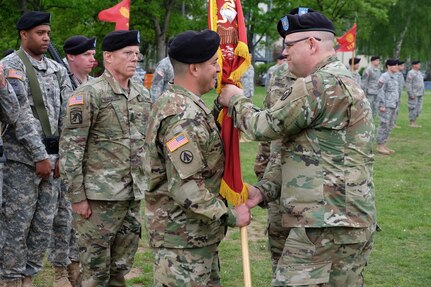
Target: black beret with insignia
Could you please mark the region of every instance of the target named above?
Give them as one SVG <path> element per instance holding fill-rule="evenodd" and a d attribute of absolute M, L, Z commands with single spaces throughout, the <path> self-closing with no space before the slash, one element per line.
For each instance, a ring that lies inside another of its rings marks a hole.
<path fill-rule="evenodd" d="M 300 16 L 307 13 L 312 12 L 317 12 L 314 10 L 309 8 L 303 7 L 298 7 L 293 9 L 287 14 L 296 15 L 300 15 Z"/>
<path fill-rule="evenodd" d="M 414 60 L 416 61 L 412 61 L 412 65 L 415 65 L 420 63 L 420 61 L 418 60 Z"/>
<path fill-rule="evenodd" d="M 109 51 L 109 52 L 118 50 L 128 46 L 139 46 L 140 44 L 140 36 L 139 31 L 135 30 L 129 30 L 131 31 L 123 30 L 119 30 L 108 33 L 103 40 L 102 45 L 102 50 L 105 51 Z"/>
<path fill-rule="evenodd" d="M 201 63 L 206 61 L 215 55 L 218 49 L 220 43 L 220 39 L 219 35 L 215 32 L 207 29 L 200 32 L 194 31 L 187 31 L 180 34 L 176 36 L 170 44 L 168 53 L 170 58 L 180 62 L 188 64 L 197 63 Z"/>
<path fill-rule="evenodd" d="M 34 27 L 41 25 L 49 25 L 50 23 L 50 13 L 37 11 L 29 11 L 22 15 L 18 21 L 16 25 L 17 30 L 28 30 Z"/>
<path fill-rule="evenodd" d="M 301 15 L 297 14 L 295 15 L 288 14 L 280 19 L 277 25 L 277 29 L 280 35 L 284 38 L 285 36 L 293 33 L 311 31 L 324 31 L 333 33 L 335 36 L 335 31 L 332 22 L 323 15 L 317 12 L 309 12 Z"/>
<path fill-rule="evenodd" d="M 398 60 L 398 65 L 403 65 L 405 62 L 406 61 Z"/>
<path fill-rule="evenodd" d="M 359 63 L 361 59 L 359 58 L 355 58 L 357 57 L 353 58 L 350 58 L 349 60 L 349 64 L 352 65 L 352 61 L 354 65 L 355 65 Z"/>
<path fill-rule="evenodd" d="M 89 50 L 95 50 L 96 46 L 96 37 L 88 38 L 84 36 L 79 35 L 77 36 L 73 36 L 69 38 L 64 42 L 63 49 L 66 54 L 77 55 L 84 53 Z"/>
<path fill-rule="evenodd" d="M 388 59 L 385 64 L 385 67 L 390 66 L 394 66 L 398 65 L 398 60 L 394 59 Z"/>

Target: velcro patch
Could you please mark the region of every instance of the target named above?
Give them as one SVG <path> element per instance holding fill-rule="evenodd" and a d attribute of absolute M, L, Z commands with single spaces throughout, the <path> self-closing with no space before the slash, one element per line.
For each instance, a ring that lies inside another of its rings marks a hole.
<path fill-rule="evenodd" d="M 24 76 L 22 72 L 18 70 L 13 69 L 9 69 L 11 70 L 8 70 L 7 78 L 17 79 L 22 80 L 24 79 Z"/>
<path fill-rule="evenodd" d="M 68 105 L 69 107 L 77 105 L 83 105 L 84 103 L 84 98 L 82 94 L 78 94 L 71 96 L 68 101 Z"/>
<path fill-rule="evenodd" d="M 166 145 L 168 149 L 171 153 L 176 150 L 182 146 L 183 146 L 189 142 L 189 140 L 185 134 L 186 133 L 180 133 L 166 143 Z"/>

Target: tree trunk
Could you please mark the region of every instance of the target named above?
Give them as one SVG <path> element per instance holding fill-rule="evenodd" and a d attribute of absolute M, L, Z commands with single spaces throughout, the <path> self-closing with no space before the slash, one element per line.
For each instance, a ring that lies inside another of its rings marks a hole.
<path fill-rule="evenodd" d="M 399 59 L 401 48 L 403 41 L 405 37 L 406 33 L 408 29 L 408 25 L 406 25 L 401 33 L 399 38 L 395 45 L 393 52 L 393 58 L 395 59 Z"/>

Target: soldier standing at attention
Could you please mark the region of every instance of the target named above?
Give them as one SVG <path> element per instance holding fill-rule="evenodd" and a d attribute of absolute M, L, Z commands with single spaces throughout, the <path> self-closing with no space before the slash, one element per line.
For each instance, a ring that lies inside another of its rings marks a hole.
<path fill-rule="evenodd" d="M 396 77 L 398 82 L 398 86 L 399 96 L 395 113 L 394 122 L 395 120 L 394 127 L 396 128 L 400 128 L 400 126 L 396 125 L 396 123 L 398 116 L 400 108 L 401 101 L 401 97 L 404 86 L 404 82 L 405 82 L 403 73 L 404 69 L 404 61 L 402 61 L 398 60 L 398 70 L 395 74 Z"/>
<path fill-rule="evenodd" d="M 334 43 L 334 28 L 332 22 L 318 12 L 310 12 L 303 15 L 286 15 L 278 23 L 278 31 L 284 39 L 285 47 L 283 53 L 287 58 L 289 69 L 298 78 L 271 109 L 261 111 L 242 95 L 242 90 L 232 85 L 225 85 L 218 100 L 222 104 L 229 107 L 237 127 L 249 137 L 258 140 L 269 140 L 282 139 L 279 164 L 266 171 L 262 181 L 257 184 L 257 190 L 251 186 L 247 206 L 254 206 L 261 202 L 265 206 L 269 201 L 280 200 L 282 212 L 282 227 L 291 228 L 284 245 L 283 256 L 279 259 L 272 286 L 313 286 L 319 284 L 342 287 L 363 285 L 362 273 L 371 251 L 373 234 L 376 227 L 376 214 L 373 181 L 373 156 L 374 125 L 369 104 L 362 90 L 354 80 L 351 73 L 335 56 Z"/>
<path fill-rule="evenodd" d="M 378 86 L 378 82 L 381 75 L 381 72 L 379 67 L 380 63 L 380 56 L 372 56 L 370 65 L 364 70 L 362 77 L 362 87 L 366 95 L 372 109 L 373 120 L 377 114 L 377 95 L 379 91 Z"/>
<path fill-rule="evenodd" d="M 254 77 L 255 73 L 254 68 L 252 63 L 247 70 L 244 73 L 241 78 L 241 82 L 243 86 L 245 96 L 250 99 L 253 97 L 254 93 Z M 251 60 L 252 56 L 250 53 L 250 58 Z"/>
<path fill-rule="evenodd" d="M 157 65 L 153 77 L 150 93 L 152 100 L 154 101 L 165 91 L 169 88 L 169 83 L 173 82 L 174 76 L 174 71 L 171 63 L 169 57 L 164 57 Z"/>
<path fill-rule="evenodd" d="M 398 79 L 395 74 L 398 70 L 398 61 L 394 59 L 390 59 L 386 61 L 385 66 L 388 71 L 382 74 L 379 80 L 379 92 L 377 102 L 379 109 L 379 125 L 377 131 L 377 146 L 376 151 L 381 154 L 385 155 L 389 155 L 395 152 L 395 151 L 387 147 L 386 143 L 393 128 L 395 123 L 395 118 L 397 105 L 399 97 L 398 84 Z"/>
<path fill-rule="evenodd" d="M 154 249 L 155 260 L 153 274 L 154 279 L 153 287 L 200 286 L 221 286 L 220 279 L 219 260 L 217 248 L 225 234 L 227 226 L 247 226 L 250 221 L 250 209 L 243 204 L 232 209 L 228 208 L 226 202 L 218 195 L 224 168 L 224 150 L 222 140 L 212 113 L 201 100 L 201 96 L 214 88 L 218 74 L 221 70 L 217 62 L 217 50 L 221 39 L 215 31 L 205 30 L 201 32 L 189 31 L 180 34 L 172 41 L 168 53 L 174 68 L 174 85 L 155 102 L 151 113 L 146 140 L 145 173 L 148 179 L 149 185 L 145 196 L 146 206 L 145 212 L 149 233 L 150 246 Z"/>
<path fill-rule="evenodd" d="M 269 91 L 270 83 L 272 77 L 274 73 L 274 72 L 278 67 L 286 62 L 286 57 L 280 54 L 281 55 L 278 55 L 276 60 L 276 64 L 270 67 L 267 71 L 265 81 L 265 87 L 267 92 Z"/>
<path fill-rule="evenodd" d="M 361 59 L 354 57 L 356 58 L 350 58 L 349 61 L 350 68 L 349 66 L 350 71 L 352 71 L 354 79 L 359 84 L 357 85 L 361 86 L 361 76 L 358 71 L 360 66 L 359 64 Z M 353 66 L 353 70 L 352 70 L 352 66 Z"/>
<path fill-rule="evenodd" d="M 130 80 L 134 74 L 138 58 L 140 41 L 138 30 L 127 31 L 119 30 L 109 33 L 103 40 L 102 46 L 105 71 L 103 75 L 79 87 L 68 101 L 65 128 L 60 141 L 62 175 L 68 185 L 68 196 L 72 202 L 73 216 L 73 226 L 78 234 L 78 243 L 80 254 L 80 261 L 83 268 L 83 287 L 114 286 L 126 286 L 124 276 L 130 271 L 138 245 L 141 230 L 140 209 L 140 200 L 144 198 L 145 183 L 143 172 L 143 149 L 148 117 L 150 109 L 150 97 L 148 91 L 142 86 Z"/>
<path fill-rule="evenodd" d="M 416 121 L 420 114 L 422 110 L 422 101 L 425 89 L 423 76 L 420 70 L 420 65 L 421 67 L 420 61 L 412 61 L 412 69 L 408 72 L 406 80 L 406 88 L 408 96 L 408 100 L 410 127 L 415 128 L 420 128 L 421 126 L 416 123 Z"/>
<path fill-rule="evenodd" d="M 79 254 L 77 248 L 77 240 L 75 231 L 72 227 L 72 210 L 70 201 L 66 196 L 67 188 L 63 180 L 62 182 L 59 197 L 58 209 L 53 222 L 53 234 L 51 238 L 50 250 L 48 258 L 54 268 L 55 276 L 54 287 L 68 287 L 70 286 L 77 287 L 81 286 L 81 275 L 79 263 Z M 85 83 L 92 78 L 89 74 L 93 68 L 95 57 L 96 37 L 88 38 L 84 36 L 73 36 L 64 41 L 63 49 L 66 54 L 66 63 L 71 74 L 70 78 L 74 83 L 75 88 Z"/>
<path fill-rule="evenodd" d="M 70 81 L 65 68 L 56 62 L 44 56 L 48 48 L 50 40 L 50 13 L 32 11 L 24 14 L 17 23 L 21 45 L 20 49 L 3 59 L 3 63 L 8 70 L 8 78 L 19 100 L 26 97 L 34 114 L 22 114 L 15 125 L 7 129 L 4 136 L 5 148 L 8 155 L 8 159 L 4 166 L 4 245 L 1 253 L 2 265 L 2 277 L 7 286 L 31 286 L 32 279 L 42 268 L 44 256 L 48 246 L 52 230 L 53 219 L 57 209 L 60 184 L 58 165 L 58 139 L 61 129 L 65 112 L 64 107 L 72 90 Z M 37 136 L 32 132 L 34 126 Z"/>

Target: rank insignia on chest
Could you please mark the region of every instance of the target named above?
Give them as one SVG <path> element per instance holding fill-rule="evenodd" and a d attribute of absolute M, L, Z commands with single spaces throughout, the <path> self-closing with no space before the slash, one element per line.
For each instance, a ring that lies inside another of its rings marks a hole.
<path fill-rule="evenodd" d="M 68 106 L 83 105 L 84 103 L 84 98 L 82 94 L 76 94 L 78 95 L 73 95 L 73 96 L 69 98 L 68 102 Z"/>
<path fill-rule="evenodd" d="M 190 141 L 184 133 L 180 133 L 166 143 L 166 145 L 169 151 L 172 152 L 188 143 Z"/>

